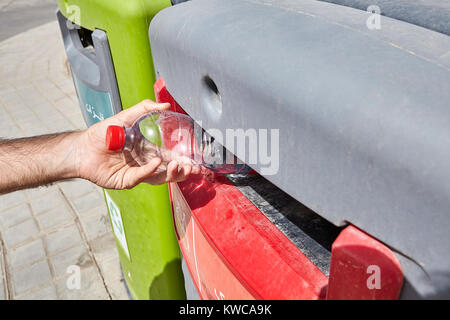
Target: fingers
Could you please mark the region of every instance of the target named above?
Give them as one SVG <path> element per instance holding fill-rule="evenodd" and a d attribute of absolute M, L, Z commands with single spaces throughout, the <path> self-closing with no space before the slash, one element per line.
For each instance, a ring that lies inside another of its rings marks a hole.
<path fill-rule="evenodd" d="M 171 182 L 179 182 L 185 180 L 190 174 L 195 172 L 199 173 L 200 171 L 199 167 L 188 164 L 183 165 L 179 165 L 177 161 L 172 161 L 168 164 L 165 172 L 158 173 L 157 170 L 161 163 L 161 159 L 157 158 L 153 158 L 150 162 L 143 166 L 139 167 L 133 167 L 129 173 L 129 177 L 127 180 L 127 187 L 133 187 L 141 182 L 145 182 L 153 184 L 161 184 Z"/>
<path fill-rule="evenodd" d="M 167 167 L 166 178 L 167 182 L 174 182 L 176 177 L 178 176 L 179 170 L 178 163 L 175 161 L 170 161 Z"/>
<path fill-rule="evenodd" d="M 192 173 L 193 169 L 193 167 L 189 164 L 188 164 L 181 166 L 175 161 L 171 161 L 168 165 L 167 169 L 166 182 L 179 182 L 184 180 Z"/>
<path fill-rule="evenodd" d="M 136 105 L 120 112 L 116 117 L 121 121 L 123 125 L 127 127 L 131 126 L 134 122 L 142 116 L 152 111 L 159 110 L 170 110 L 170 103 L 157 103 L 147 99 L 142 101 Z"/>
<path fill-rule="evenodd" d="M 180 181 L 184 180 L 191 174 L 192 170 L 192 166 L 190 165 L 185 165 L 187 166 L 183 166 L 179 173 L 177 179 L 181 179 Z"/>
<path fill-rule="evenodd" d="M 201 167 L 198 165 L 193 165 L 192 168 L 191 174 L 200 174 L 201 172 Z"/>
<path fill-rule="evenodd" d="M 126 184 L 130 187 L 133 187 L 147 178 L 153 175 L 156 171 L 161 163 L 161 159 L 159 158 L 153 158 L 153 159 L 143 166 L 131 168 L 129 173 L 128 174 L 128 180 Z"/>

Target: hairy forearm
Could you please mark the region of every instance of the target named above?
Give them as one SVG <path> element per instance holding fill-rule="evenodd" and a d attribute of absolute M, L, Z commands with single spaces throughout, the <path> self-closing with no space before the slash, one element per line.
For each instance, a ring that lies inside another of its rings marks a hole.
<path fill-rule="evenodd" d="M 0 140 L 0 194 L 22 189 L 34 187 L 51 183 L 56 181 L 78 177 L 77 141 L 81 132 L 72 132 L 68 133 L 61 133 L 28 138 L 24 138 L 12 140 Z"/>

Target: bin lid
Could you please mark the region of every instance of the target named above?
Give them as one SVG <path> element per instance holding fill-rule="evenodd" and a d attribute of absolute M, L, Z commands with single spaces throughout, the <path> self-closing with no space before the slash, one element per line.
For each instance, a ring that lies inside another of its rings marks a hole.
<path fill-rule="evenodd" d="M 198 0 L 181 4 L 160 12 L 151 23 L 149 34 L 157 74 L 165 80 L 168 90 L 188 114 L 201 123 L 204 129 L 239 130 L 250 133 L 254 129 L 279 130 L 279 144 L 273 143 L 271 152 L 265 154 L 277 170 L 265 177 L 299 201 L 336 225 L 354 224 L 400 252 L 416 266 L 408 271 L 416 289 L 429 295 L 438 295 L 449 291 L 450 249 L 450 167 L 450 61 L 445 54 L 450 51 L 450 36 L 383 16 L 381 30 L 371 30 L 365 25 L 370 13 L 319 1 L 257 0 Z M 261 162 L 250 165 L 261 174 L 268 165 Z M 424 271 L 431 277 L 432 286 Z M 246 149 L 246 163 L 250 155 Z"/>

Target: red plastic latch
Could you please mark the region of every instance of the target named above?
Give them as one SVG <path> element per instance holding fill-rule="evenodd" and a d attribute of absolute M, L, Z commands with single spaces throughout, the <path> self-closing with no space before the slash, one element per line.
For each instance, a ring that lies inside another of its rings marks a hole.
<path fill-rule="evenodd" d="M 106 146 L 108 150 L 115 151 L 121 150 L 124 148 L 125 142 L 125 131 L 123 127 L 119 126 L 111 125 L 113 126 L 108 126 L 106 134 Z"/>
<path fill-rule="evenodd" d="M 403 274 L 400 264 L 391 250 L 381 243 L 352 225 L 343 230 L 333 244 L 332 249 L 331 261 L 328 286 L 327 291 L 327 299 L 338 300 L 346 299 L 357 300 L 391 300 L 399 298 L 403 281 Z"/>

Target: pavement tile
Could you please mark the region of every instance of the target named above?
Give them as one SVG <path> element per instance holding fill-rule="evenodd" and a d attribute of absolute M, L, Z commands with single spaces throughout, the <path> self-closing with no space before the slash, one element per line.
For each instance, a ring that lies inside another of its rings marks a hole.
<path fill-rule="evenodd" d="M 80 111 L 79 104 L 75 102 L 71 99 L 58 88 L 57 88 L 63 95 L 64 96 L 59 99 L 53 102 L 56 109 L 65 114 L 69 114 L 75 112 L 72 110 L 76 110 L 81 113 Z"/>
<path fill-rule="evenodd" d="M 28 113 L 24 113 L 24 115 L 20 116 L 20 120 L 19 125 L 20 127 L 23 123 L 25 125 L 31 123 L 31 124 L 40 125 L 36 123 L 36 115 L 30 112 L 26 112 Z M 17 118 L 16 120 L 18 120 Z"/>
<path fill-rule="evenodd" d="M 18 128 L 22 128 L 20 125 L 22 117 L 28 116 L 28 114 L 32 111 L 27 110 L 26 107 L 18 105 L 17 104 L 15 109 L 11 109 L 5 108 L 7 110 L 9 115 L 12 122 L 17 125 Z"/>
<path fill-rule="evenodd" d="M 50 231 L 59 226 L 68 224 L 73 223 L 75 218 L 68 206 L 63 206 L 59 206 L 51 209 L 37 216 L 40 226 L 46 231 Z"/>
<path fill-rule="evenodd" d="M 46 193 L 39 197 L 32 200 L 31 203 L 32 208 L 37 215 L 44 212 L 56 207 L 60 207 L 66 205 L 65 201 L 59 191 L 59 190 L 56 189 L 52 191 L 47 193 Z"/>
<path fill-rule="evenodd" d="M 66 120 L 62 121 L 64 122 L 56 122 L 49 125 L 49 129 L 50 129 L 52 133 L 61 132 L 74 131 L 76 128 L 73 124 Z"/>
<path fill-rule="evenodd" d="M 5 127 L 0 128 L 0 139 L 5 139 L 18 138 L 24 136 L 24 134 L 19 128 L 14 126 L 9 128 Z"/>
<path fill-rule="evenodd" d="M 46 260 L 41 262 L 34 264 L 27 268 L 12 272 L 12 276 L 14 292 L 15 296 L 21 295 L 27 291 L 42 285 L 46 283 L 51 281 L 52 277 L 47 261 Z"/>
<path fill-rule="evenodd" d="M 48 118 L 56 118 L 61 120 L 63 118 L 62 117 L 53 107 L 47 100 L 44 100 L 44 101 L 40 103 L 33 106 L 32 109 L 33 113 L 37 115 L 39 119 L 44 120 Z M 61 116 L 58 118 L 56 117 Z"/>
<path fill-rule="evenodd" d="M 63 123 L 67 122 L 67 119 L 61 113 L 57 111 L 55 113 L 55 109 L 51 107 L 51 114 L 46 114 L 45 113 L 47 112 L 40 112 L 40 118 L 41 118 L 43 123 L 47 125 L 53 123 L 58 123 L 56 122 Z M 46 116 L 42 115 L 43 114 L 45 114 L 45 115 Z"/>
<path fill-rule="evenodd" d="M 1 135 L 4 137 L 8 136 L 10 137 L 14 137 L 11 135 L 15 132 L 19 132 L 20 128 L 9 114 L 5 111 L 4 113 L 0 115 L 0 124 L 2 127 L 2 132 L 4 132 L 5 133 Z"/>
<path fill-rule="evenodd" d="M 1 107 L 1 103 L 0 106 L 0 123 L 2 127 L 6 128 L 12 130 L 10 129 L 16 128 L 16 126 L 12 118 L 9 114 L 5 109 Z"/>
<path fill-rule="evenodd" d="M 47 235 L 47 243 L 48 251 L 51 256 L 71 247 L 81 245 L 83 242 L 82 238 L 77 227 L 74 223 L 73 225 L 67 226 L 60 229 Z"/>
<path fill-rule="evenodd" d="M 0 300 L 5 300 L 6 296 L 5 293 L 5 289 L 4 282 L 3 278 L 0 277 Z"/>
<path fill-rule="evenodd" d="M 26 221 L 24 220 L 32 219 L 32 214 L 29 205 L 25 203 L 8 209 L 0 213 L 0 227 L 4 230 L 19 223 Z"/>
<path fill-rule="evenodd" d="M 18 191 L 16 192 L 10 193 L 8 194 L 0 195 L 0 210 L 4 210 L 5 209 L 13 206 L 26 201 L 26 198 L 22 191 Z"/>
<path fill-rule="evenodd" d="M 50 284 L 48 285 L 24 295 L 19 298 L 21 300 L 57 300 L 58 298 L 57 292 L 55 284 Z"/>
<path fill-rule="evenodd" d="M 89 181 L 81 179 L 73 179 L 75 180 L 71 180 L 60 182 L 58 184 L 64 194 L 68 199 L 73 200 L 87 194 L 97 187 Z"/>
<path fill-rule="evenodd" d="M 17 245 L 30 239 L 35 236 L 39 234 L 39 229 L 34 220 L 35 219 L 30 219 L 25 221 L 7 229 L 4 232 L 4 237 L 6 244 L 8 248 L 13 248 Z"/>
<path fill-rule="evenodd" d="M 32 199 L 40 197 L 47 193 L 48 193 L 51 191 L 57 191 L 57 186 L 56 184 L 54 185 L 40 186 L 40 187 L 29 189 L 24 190 L 25 193 L 29 199 Z"/>
<path fill-rule="evenodd" d="M 13 270 L 33 263 L 46 257 L 46 255 L 43 244 L 40 238 L 12 250 L 9 250 L 8 254 L 9 258 L 8 261 Z"/>
<path fill-rule="evenodd" d="M 115 239 L 111 231 L 102 236 L 94 240 L 90 241 L 90 243 L 94 256 L 97 261 L 105 261 L 113 259 L 118 257 L 117 248 L 115 244 Z"/>
<path fill-rule="evenodd" d="M 20 120 L 18 123 L 20 129 L 21 129 L 25 132 L 32 130 L 38 131 L 41 130 L 41 131 L 46 128 L 41 122 L 36 120 L 35 116 L 34 115 L 33 119 Z"/>
<path fill-rule="evenodd" d="M 20 110 L 16 107 L 23 105 L 23 101 L 21 97 L 17 94 L 16 90 L 12 90 L 14 91 L 9 91 L 2 93 L 1 98 L 2 102 L 3 100 L 4 105 L 7 109 L 8 110 Z"/>
<path fill-rule="evenodd" d="M 0 129 L 0 138 L 3 139 L 19 138 L 25 136 L 25 134 L 19 129 L 15 127 L 16 128 L 6 129 Z"/>
<path fill-rule="evenodd" d="M 99 265 L 106 284 L 109 291 L 111 295 L 113 300 L 130 300 L 124 284 L 124 280 L 123 275 L 121 271 L 120 264 L 120 259 L 110 259 L 105 261 L 99 261 Z"/>
<path fill-rule="evenodd" d="M 63 82 L 58 83 L 58 87 L 67 95 L 72 95 L 76 94 L 75 91 L 74 84 L 72 80 L 70 79 L 68 79 Z"/>
<path fill-rule="evenodd" d="M 47 133 L 47 129 L 42 127 L 38 128 L 34 128 L 28 127 L 24 129 L 22 129 L 22 130 L 27 137 L 33 136 L 37 136 L 42 135 Z"/>
<path fill-rule="evenodd" d="M 2 249 L 0 246 L 0 279 L 4 276 L 3 265 L 3 256 Z"/>
<path fill-rule="evenodd" d="M 50 259 L 55 271 L 57 277 L 64 276 L 67 274 L 68 267 L 73 265 L 77 265 L 81 268 L 86 268 L 91 266 L 94 264 L 92 259 L 85 245 L 81 245 L 74 247 L 60 253 L 51 257 Z"/>
<path fill-rule="evenodd" d="M 92 212 L 92 209 L 100 207 L 101 208 L 106 208 L 105 202 L 103 197 L 98 194 L 99 193 L 94 190 L 93 190 L 88 193 L 87 194 L 72 201 L 73 204 L 78 213 L 81 215 L 91 212 Z"/>
<path fill-rule="evenodd" d="M 14 91 L 15 91 L 15 88 L 9 84 L 7 83 L 3 84 L 0 84 L 0 96 L 7 93 Z"/>
<path fill-rule="evenodd" d="M 96 212 L 91 215 L 81 217 L 81 221 L 84 229 L 86 233 L 88 240 L 92 240 L 97 238 L 107 233 L 112 231 L 109 220 L 108 213 L 103 209 L 105 208 L 101 208 L 94 211 Z"/>
<path fill-rule="evenodd" d="M 104 299 L 110 299 L 105 287 L 96 267 L 90 267 L 85 269 L 81 269 L 80 289 L 69 289 L 67 285 L 68 277 L 74 276 L 72 275 L 64 278 L 58 281 L 57 284 L 58 289 L 63 299 L 91 300 Z"/>
<path fill-rule="evenodd" d="M 66 94 L 52 83 L 49 79 L 48 81 L 41 81 L 37 83 L 34 83 L 35 86 L 40 93 L 43 94 L 47 95 L 47 97 L 49 97 L 53 100 L 61 99 L 67 96 L 66 95 Z"/>

